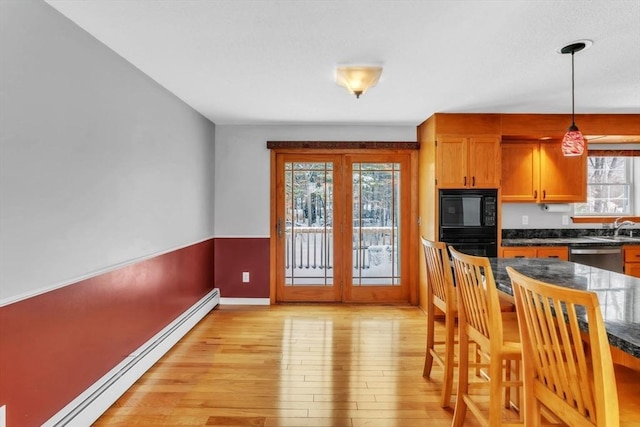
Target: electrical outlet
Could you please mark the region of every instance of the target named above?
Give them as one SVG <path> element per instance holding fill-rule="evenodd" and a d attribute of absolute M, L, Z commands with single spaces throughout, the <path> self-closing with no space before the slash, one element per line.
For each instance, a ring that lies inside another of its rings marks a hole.
<path fill-rule="evenodd" d="M 527 215 L 523 215 L 522 218 L 522 224 L 524 225 L 528 225 L 529 223 L 529 219 Z"/>
<path fill-rule="evenodd" d="M 568 225 L 569 223 L 569 216 L 567 215 L 563 215 L 562 218 L 562 225 Z"/>
<path fill-rule="evenodd" d="M 243 272 L 242 275 L 242 282 L 245 283 L 249 283 L 250 281 L 250 273 L 248 272 Z"/>

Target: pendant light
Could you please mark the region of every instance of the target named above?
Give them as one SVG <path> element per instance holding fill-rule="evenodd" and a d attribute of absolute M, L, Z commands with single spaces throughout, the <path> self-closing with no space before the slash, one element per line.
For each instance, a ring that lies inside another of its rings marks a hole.
<path fill-rule="evenodd" d="M 582 42 L 576 42 L 563 47 L 559 52 L 563 54 L 571 53 L 572 75 L 571 73 L 572 110 L 572 124 L 567 130 L 562 142 L 562 150 L 564 156 L 579 156 L 584 153 L 586 142 L 582 134 L 575 123 L 575 100 L 574 77 L 574 54 L 582 50 L 586 47 L 586 43 Z"/>

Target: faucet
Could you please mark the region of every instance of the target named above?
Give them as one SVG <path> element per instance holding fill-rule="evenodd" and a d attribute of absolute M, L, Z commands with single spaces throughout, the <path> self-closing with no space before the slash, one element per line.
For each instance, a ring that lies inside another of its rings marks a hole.
<path fill-rule="evenodd" d="M 613 225 L 615 230 L 614 233 L 614 237 L 617 237 L 619 233 L 619 229 L 626 226 L 632 226 L 636 224 L 634 222 L 629 220 L 625 220 L 621 222 L 618 221 L 624 217 L 619 217 L 614 220 L 614 221 Z"/>

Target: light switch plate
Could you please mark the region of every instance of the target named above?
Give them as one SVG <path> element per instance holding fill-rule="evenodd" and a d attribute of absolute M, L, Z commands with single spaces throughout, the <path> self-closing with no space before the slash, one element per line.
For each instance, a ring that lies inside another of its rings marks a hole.
<path fill-rule="evenodd" d="M 242 275 L 242 282 L 245 283 L 249 283 L 250 281 L 250 273 L 248 272 L 243 272 Z"/>

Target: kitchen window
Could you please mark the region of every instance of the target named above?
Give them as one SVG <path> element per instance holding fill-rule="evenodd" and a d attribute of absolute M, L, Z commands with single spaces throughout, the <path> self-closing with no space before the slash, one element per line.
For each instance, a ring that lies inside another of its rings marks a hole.
<path fill-rule="evenodd" d="M 633 169 L 634 157 L 618 156 L 588 156 L 587 203 L 576 203 L 574 207 L 576 216 L 625 216 L 634 215 L 634 208 Z"/>

